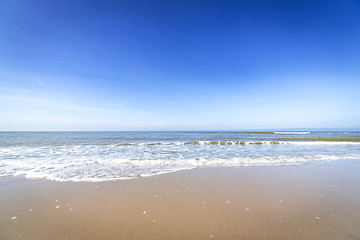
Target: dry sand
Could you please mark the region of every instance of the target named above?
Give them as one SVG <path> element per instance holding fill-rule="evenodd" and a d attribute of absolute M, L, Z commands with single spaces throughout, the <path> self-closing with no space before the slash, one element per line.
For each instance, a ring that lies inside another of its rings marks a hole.
<path fill-rule="evenodd" d="M 333 161 L 323 165 L 315 165 L 276 167 L 204 168 L 138 179 L 120 181 L 89 183 L 62 183 L 45 180 L 28 180 L 21 177 L 12 177 L 0 178 L 0 239 L 120 239 L 360 239 L 360 160 Z"/>

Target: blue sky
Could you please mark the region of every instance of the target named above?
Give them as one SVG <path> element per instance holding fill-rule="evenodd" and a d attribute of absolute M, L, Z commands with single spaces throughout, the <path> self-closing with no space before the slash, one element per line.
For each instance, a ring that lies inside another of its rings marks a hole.
<path fill-rule="evenodd" d="M 360 129 L 360 2 L 353 0 L 338 0 L 220 1 L 88 1 L 2 0 L 0 7 L 0 130 L 235 130 L 258 129 L 302 129 L 313 128 Z"/>

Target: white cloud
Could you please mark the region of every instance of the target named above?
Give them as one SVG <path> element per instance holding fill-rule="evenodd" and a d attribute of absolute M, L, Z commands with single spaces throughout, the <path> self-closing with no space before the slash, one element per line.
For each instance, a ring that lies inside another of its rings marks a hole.
<path fill-rule="evenodd" d="M 77 102 L 86 102 L 85 99 L 70 97 L 65 97 L 60 94 L 55 95 L 38 91 L 26 91 L 19 89 L 2 89 L 0 97 L 0 109 L 3 114 L 0 118 L 1 130 L 122 130 L 146 127 L 152 125 L 156 125 L 162 119 L 147 111 L 125 107 L 119 104 L 98 102 L 90 102 L 87 104 L 81 104 Z"/>

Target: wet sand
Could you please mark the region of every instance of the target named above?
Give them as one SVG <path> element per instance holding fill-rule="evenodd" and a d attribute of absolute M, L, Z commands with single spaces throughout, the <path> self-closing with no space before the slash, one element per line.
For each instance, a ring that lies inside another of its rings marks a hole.
<path fill-rule="evenodd" d="M 30 180 L 19 177 L 0 178 L 0 239 L 152 239 L 360 239 L 360 164 L 360 160 L 331 161 L 323 165 L 264 167 L 220 168 L 203 168 L 144 178 L 130 180 L 92 183 L 63 183 L 45 180 Z"/>

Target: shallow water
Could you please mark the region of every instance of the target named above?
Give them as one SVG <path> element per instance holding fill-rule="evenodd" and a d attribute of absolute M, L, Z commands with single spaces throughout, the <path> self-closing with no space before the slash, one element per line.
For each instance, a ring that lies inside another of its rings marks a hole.
<path fill-rule="evenodd" d="M 205 166 L 232 166 L 293 165 L 311 163 L 322 163 L 326 161 L 341 159 L 360 159 L 360 132 L 0 132 L 0 176 L 15 176 L 22 175 L 28 178 L 45 178 L 60 181 L 100 181 L 116 179 L 124 179 L 155 175 L 163 173 Z"/>

